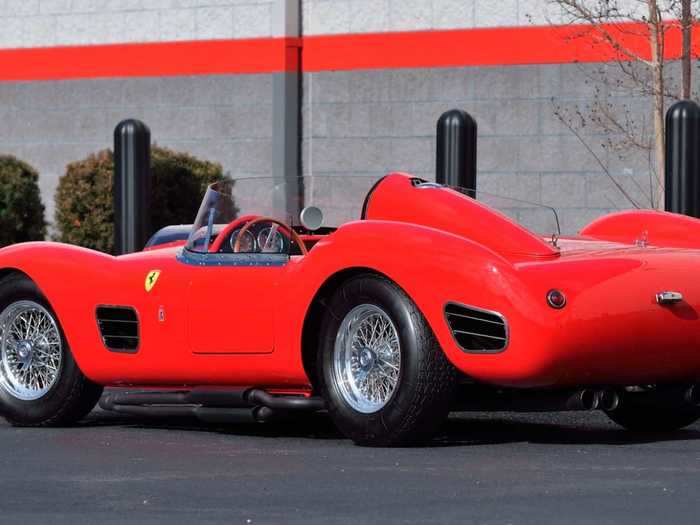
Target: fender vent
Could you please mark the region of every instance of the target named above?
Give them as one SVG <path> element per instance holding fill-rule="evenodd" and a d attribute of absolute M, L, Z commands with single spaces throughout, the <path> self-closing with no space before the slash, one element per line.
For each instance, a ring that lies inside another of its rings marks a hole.
<path fill-rule="evenodd" d="M 445 308 L 446 319 L 455 340 L 463 351 L 471 353 L 496 353 L 504 350 L 508 343 L 508 332 L 506 320 L 498 313 L 454 303 L 449 303 Z"/>
<path fill-rule="evenodd" d="M 136 312 L 133 308 L 129 307 L 107 306 L 99 306 L 96 311 L 97 323 L 105 346 L 108 350 L 116 352 L 134 353 L 138 350 L 139 344 L 139 324 Z"/>

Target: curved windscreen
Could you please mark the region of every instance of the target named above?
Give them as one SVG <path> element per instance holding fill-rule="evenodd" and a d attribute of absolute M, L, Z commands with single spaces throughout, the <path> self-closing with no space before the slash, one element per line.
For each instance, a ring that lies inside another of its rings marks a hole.
<path fill-rule="evenodd" d="M 211 185 L 204 196 L 187 243 L 187 248 L 192 251 L 204 253 L 222 230 L 235 221 L 243 223 L 247 217 L 253 218 L 266 217 L 278 220 L 300 231 L 325 233 L 346 223 L 360 219 L 366 197 L 382 177 L 358 176 L 314 176 L 288 179 L 270 178 L 248 178 L 224 181 Z M 501 212 L 532 231 L 548 236 L 560 234 L 557 213 L 551 208 L 526 201 L 501 197 L 476 190 L 451 188 L 478 200 Z M 311 227 L 302 218 L 304 209 L 314 211 L 305 217 L 313 217 L 320 228 Z"/>
<path fill-rule="evenodd" d="M 204 252 L 222 228 L 236 220 L 242 220 L 247 217 L 266 217 L 278 220 L 295 228 L 305 229 L 300 213 L 305 209 L 316 208 L 321 212 L 320 229 L 336 228 L 346 223 L 360 219 L 364 199 L 374 185 L 382 177 L 328 177 L 303 177 L 287 180 L 276 178 L 255 178 L 239 179 L 216 183 L 210 186 L 205 194 L 190 235 L 187 246 L 192 251 Z"/>
<path fill-rule="evenodd" d="M 479 190 L 473 190 L 456 187 L 451 188 L 467 195 L 507 216 L 512 220 L 534 233 L 541 234 L 548 237 L 561 235 L 560 222 L 556 208 L 524 200 L 505 197 Z"/>

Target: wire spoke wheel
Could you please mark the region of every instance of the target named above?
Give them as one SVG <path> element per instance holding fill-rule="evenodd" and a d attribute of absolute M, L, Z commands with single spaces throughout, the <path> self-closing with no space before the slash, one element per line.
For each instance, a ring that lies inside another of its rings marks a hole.
<path fill-rule="evenodd" d="M 335 344 L 333 359 L 333 378 L 337 388 L 343 398 L 351 407 L 359 412 L 367 414 L 381 410 L 391 399 L 399 382 L 401 367 L 401 349 L 397 329 L 388 314 L 378 307 L 370 304 L 362 304 L 352 309 L 344 318 L 339 328 Z"/>
<path fill-rule="evenodd" d="M 10 304 L 0 315 L 0 386 L 12 396 L 20 400 L 29 401 L 41 398 L 53 387 L 60 375 L 63 352 L 62 339 L 56 322 L 51 313 L 43 306 L 33 301 L 24 300 Z"/>
<path fill-rule="evenodd" d="M 317 363 L 316 387 L 325 400 L 329 415 L 341 432 L 357 444 L 365 446 L 401 446 L 424 443 L 431 438 L 448 415 L 457 377 L 455 370 L 445 356 L 429 325 L 416 305 L 397 284 L 383 276 L 368 273 L 351 276 L 317 306 L 325 309 L 320 329 Z"/>

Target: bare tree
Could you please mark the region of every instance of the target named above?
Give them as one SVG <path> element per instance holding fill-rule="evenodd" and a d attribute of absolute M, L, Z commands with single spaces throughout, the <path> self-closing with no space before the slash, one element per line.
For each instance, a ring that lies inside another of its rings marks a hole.
<path fill-rule="evenodd" d="M 690 99 L 692 91 L 692 53 L 693 49 L 692 40 L 692 31 L 695 20 L 693 14 L 693 9 L 692 0 L 681 0 L 680 4 L 680 20 L 682 35 L 682 52 L 681 56 L 682 66 L 682 84 L 681 99 Z"/>
<path fill-rule="evenodd" d="M 654 147 L 657 178 L 659 182 L 659 194 L 663 194 L 663 184 L 665 177 L 665 96 L 664 74 L 665 64 L 665 27 L 659 5 L 657 0 L 647 0 L 649 13 L 648 17 L 649 37 L 651 52 L 651 61 L 646 63 L 652 70 L 652 79 L 654 134 Z"/>
<path fill-rule="evenodd" d="M 581 24 L 572 39 L 584 38 L 596 45 L 612 51 L 615 74 L 610 74 L 609 65 L 601 66 L 588 78 L 595 87 L 593 99 L 587 108 L 577 108 L 568 112 L 559 105 L 555 105 L 555 113 L 570 129 L 577 125 L 593 124 L 605 134 L 603 146 L 619 153 L 635 149 L 644 151 L 650 160 L 650 180 L 649 191 L 645 193 L 652 207 L 660 206 L 663 201 L 663 186 L 665 166 L 665 112 L 667 101 L 680 98 L 690 98 L 692 91 L 692 28 L 695 20 L 693 12 L 698 10 L 699 0 L 548 0 L 549 3 L 560 8 L 564 23 Z M 621 107 L 610 99 L 609 92 L 625 90 L 650 101 L 650 119 L 625 105 Z M 667 74 L 668 61 L 681 59 L 682 65 L 681 89 L 674 88 L 674 82 Z M 683 43 L 679 56 L 669 56 L 667 42 L 674 31 L 682 31 Z M 561 24 L 562 19 L 550 23 Z M 583 141 L 582 135 L 576 133 L 577 137 Z"/>

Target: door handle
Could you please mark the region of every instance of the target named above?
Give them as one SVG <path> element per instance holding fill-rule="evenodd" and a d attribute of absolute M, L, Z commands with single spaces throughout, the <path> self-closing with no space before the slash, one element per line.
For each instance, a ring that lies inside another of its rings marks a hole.
<path fill-rule="evenodd" d="M 656 302 L 660 305 L 669 305 L 678 303 L 683 300 L 683 296 L 680 292 L 668 291 L 664 291 L 656 294 Z"/>

